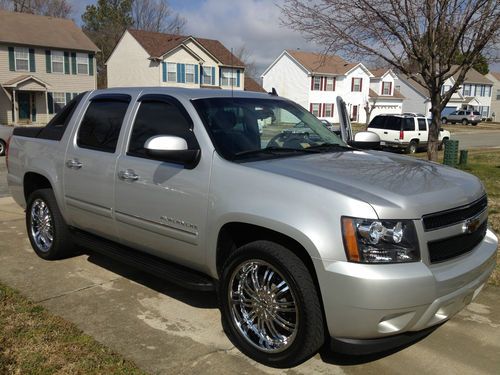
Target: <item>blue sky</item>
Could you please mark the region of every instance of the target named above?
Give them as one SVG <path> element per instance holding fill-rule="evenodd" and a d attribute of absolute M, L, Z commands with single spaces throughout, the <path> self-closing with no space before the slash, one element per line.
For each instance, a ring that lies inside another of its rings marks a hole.
<path fill-rule="evenodd" d="M 284 0 L 170 0 L 169 4 L 174 11 L 180 13 L 187 21 L 185 34 L 219 40 L 229 49 L 237 49 L 244 45 L 257 65 L 259 75 L 285 49 L 296 49 L 321 51 L 321 47 L 315 45 L 308 42 L 299 34 L 281 26 L 280 21 L 280 9 L 276 6 Z M 86 5 L 95 3 L 97 1 L 85 0 L 73 0 L 73 19 L 81 25 L 81 15 L 85 9 Z M 500 64 L 495 64 L 489 68 L 500 71 Z"/>

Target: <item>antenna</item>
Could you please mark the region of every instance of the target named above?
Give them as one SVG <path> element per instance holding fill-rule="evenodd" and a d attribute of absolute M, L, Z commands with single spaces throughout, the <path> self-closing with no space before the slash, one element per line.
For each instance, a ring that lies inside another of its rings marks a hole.
<path fill-rule="evenodd" d="M 233 49 L 231 46 L 231 96 L 234 97 L 234 86 L 233 82 L 234 78 L 234 73 L 233 56 Z"/>

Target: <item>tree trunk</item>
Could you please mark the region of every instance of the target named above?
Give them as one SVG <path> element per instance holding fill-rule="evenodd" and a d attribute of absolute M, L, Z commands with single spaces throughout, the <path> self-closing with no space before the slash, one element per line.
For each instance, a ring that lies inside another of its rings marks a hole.
<path fill-rule="evenodd" d="M 427 154 L 428 160 L 434 161 L 436 162 L 438 158 L 439 136 L 439 132 L 441 127 L 441 117 L 442 107 L 440 104 L 440 99 L 439 95 L 434 95 L 431 99 L 431 110 L 432 120 L 429 129 Z"/>

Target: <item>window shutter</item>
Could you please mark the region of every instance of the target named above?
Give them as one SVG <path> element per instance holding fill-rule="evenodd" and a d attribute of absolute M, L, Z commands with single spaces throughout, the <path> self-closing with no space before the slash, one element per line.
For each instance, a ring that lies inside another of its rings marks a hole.
<path fill-rule="evenodd" d="M 219 86 L 222 86 L 222 68 L 219 68 Z"/>
<path fill-rule="evenodd" d="M 309 110 L 312 114 L 313 110 L 313 105 L 314 104 L 310 103 L 310 110 Z"/>
<path fill-rule="evenodd" d="M 311 91 L 315 90 L 314 89 L 314 76 L 311 76 Z M 311 111 L 312 113 L 312 110 Z"/>
<path fill-rule="evenodd" d="M 391 95 L 392 89 L 392 82 L 389 82 L 389 95 Z"/>
<path fill-rule="evenodd" d="M 194 83 L 197 84 L 198 84 L 199 70 L 197 67 L 197 65 L 194 65 L 194 74 L 195 72 Z"/>
<path fill-rule="evenodd" d="M 185 65 L 187 64 L 181 64 L 182 72 L 181 79 L 182 77 L 182 83 L 185 83 Z"/>
<path fill-rule="evenodd" d="M 211 82 L 212 80 L 211 84 L 214 85 L 215 85 L 215 67 L 212 67 L 212 73 Z"/>
<path fill-rule="evenodd" d="M 49 114 L 54 114 L 53 97 L 51 92 L 47 92 L 47 98 L 48 108 Z"/>
<path fill-rule="evenodd" d="M 166 62 L 162 62 L 162 81 L 165 82 L 167 81 L 167 66 Z"/>
<path fill-rule="evenodd" d="M 71 98 L 71 93 L 67 93 L 65 94 L 66 98 L 66 104 L 67 104 L 71 101 L 72 97 Z"/>
<path fill-rule="evenodd" d="M 94 75 L 94 55 L 92 54 L 88 54 L 89 71 L 89 75 L 92 76 Z"/>
<path fill-rule="evenodd" d="M 322 117 L 325 117 L 326 107 L 327 104 L 325 103 L 323 104 L 322 113 Z"/>
<path fill-rule="evenodd" d="M 320 81 L 320 91 L 323 91 L 324 89 L 324 82 L 325 78 L 324 80 L 325 77 L 321 76 Z"/>
<path fill-rule="evenodd" d="M 45 52 L 46 60 L 46 71 L 47 73 L 51 73 L 51 52 L 50 50 L 46 50 Z"/>
<path fill-rule="evenodd" d="M 333 119 L 334 115 L 334 103 L 332 103 L 331 106 L 331 116 Z"/>
<path fill-rule="evenodd" d="M 351 92 L 355 91 L 354 90 L 354 78 L 352 78 L 351 87 Z"/>
<path fill-rule="evenodd" d="M 71 64 L 72 74 L 76 75 L 77 73 L 76 52 L 72 52 L 71 55 Z"/>
<path fill-rule="evenodd" d="M 11 71 L 15 71 L 15 63 L 14 48 L 12 47 L 8 47 L 9 65 L 9 70 Z"/>
<path fill-rule="evenodd" d="M 179 62 L 177 65 L 177 82 L 180 83 L 182 82 L 181 74 L 182 74 L 181 64 Z"/>
<path fill-rule="evenodd" d="M 64 51 L 64 73 L 66 74 L 70 74 L 70 67 L 69 56 L 69 52 Z"/>
<path fill-rule="evenodd" d="M 335 91 L 336 87 L 336 77 L 333 77 L 333 91 Z M 333 116 L 333 108 L 332 110 L 332 118 Z"/>
<path fill-rule="evenodd" d="M 35 57 L 35 53 L 34 49 L 29 48 L 29 60 L 30 72 L 35 72 L 36 70 Z"/>
<path fill-rule="evenodd" d="M 363 80 L 364 79 L 360 78 L 360 91 L 359 89 L 360 93 L 362 90 L 362 86 Z"/>
<path fill-rule="evenodd" d="M 240 87 L 240 75 L 241 71 L 239 69 L 235 72 L 237 73 L 237 77 L 236 86 L 239 87 Z"/>

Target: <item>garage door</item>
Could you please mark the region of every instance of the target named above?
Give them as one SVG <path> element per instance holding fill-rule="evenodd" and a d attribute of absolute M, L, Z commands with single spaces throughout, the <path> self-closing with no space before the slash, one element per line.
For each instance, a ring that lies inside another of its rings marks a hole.
<path fill-rule="evenodd" d="M 454 107 L 449 106 L 445 107 L 441 113 L 441 116 L 444 117 L 451 113 L 452 112 L 456 111 L 458 109 L 455 107 Z"/>

